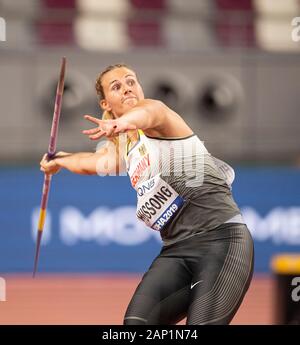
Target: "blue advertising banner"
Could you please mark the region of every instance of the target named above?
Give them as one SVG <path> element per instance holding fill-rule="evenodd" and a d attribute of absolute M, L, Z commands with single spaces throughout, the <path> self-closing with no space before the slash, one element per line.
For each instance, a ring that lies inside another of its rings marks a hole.
<path fill-rule="evenodd" d="M 144 272 L 160 250 L 161 244 L 159 233 L 144 226 L 135 216 L 136 195 L 127 177 L 80 176 L 64 171 L 53 177 L 39 265 L 39 272 Z M 300 252 L 300 169 L 282 168 L 236 168 L 236 179 L 233 185 L 233 194 L 242 211 L 245 220 L 255 240 L 255 272 L 270 272 L 270 261 L 273 255 L 284 252 Z M 43 175 L 37 168 L 1 168 L 0 173 L 0 272 L 32 272 L 33 263 Z"/>

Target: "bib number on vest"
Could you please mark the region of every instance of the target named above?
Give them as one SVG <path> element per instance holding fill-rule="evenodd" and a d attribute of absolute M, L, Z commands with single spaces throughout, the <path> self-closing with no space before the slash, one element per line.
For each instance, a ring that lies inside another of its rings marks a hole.
<path fill-rule="evenodd" d="M 144 222 L 147 226 L 159 231 L 163 229 L 173 218 L 178 211 L 182 206 L 185 200 L 168 184 L 164 180 L 160 178 L 160 174 L 156 176 L 138 185 L 137 189 L 138 201 L 136 214 L 138 218 Z"/>

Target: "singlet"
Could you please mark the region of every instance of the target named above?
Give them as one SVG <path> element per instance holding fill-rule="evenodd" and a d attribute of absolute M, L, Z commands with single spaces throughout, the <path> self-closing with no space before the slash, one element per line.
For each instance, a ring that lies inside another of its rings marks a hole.
<path fill-rule="evenodd" d="M 138 140 L 132 147 L 127 149 L 125 158 L 127 170 L 132 186 L 137 191 L 137 217 L 149 227 L 160 232 L 164 245 L 168 245 L 200 233 L 209 231 L 216 228 L 241 213 L 233 198 L 231 191 L 231 184 L 234 178 L 234 170 L 224 162 L 215 158 L 209 153 L 201 140 L 195 134 L 182 138 L 153 138 L 145 135 L 142 130 L 138 130 Z"/>

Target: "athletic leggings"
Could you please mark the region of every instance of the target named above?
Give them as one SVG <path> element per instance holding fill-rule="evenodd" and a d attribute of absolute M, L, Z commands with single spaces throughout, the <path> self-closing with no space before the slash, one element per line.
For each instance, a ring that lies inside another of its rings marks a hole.
<path fill-rule="evenodd" d="M 155 259 L 148 270 L 144 275 L 133 296 L 127 309 L 124 319 L 124 325 L 174 325 L 187 316 L 187 325 L 202 325 L 213 324 L 218 325 L 229 324 L 237 311 L 249 287 L 253 272 L 253 259 L 254 255 L 252 238 L 245 224 L 227 223 L 206 233 L 199 234 L 171 245 L 163 247 L 160 253 Z"/>

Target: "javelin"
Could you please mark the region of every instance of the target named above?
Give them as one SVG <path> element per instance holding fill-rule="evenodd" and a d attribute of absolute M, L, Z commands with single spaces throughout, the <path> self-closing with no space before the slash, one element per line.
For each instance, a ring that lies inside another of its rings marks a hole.
<path fill-rule="evenodd" d="M 58 129 L 59 122 L 62 102 L 62 98 L 64 89 L 64 83 L 66 63 L 66 59 L 67 58 L 63 57 L 61 63 L 60 75 L 57 87 L 56 93 L 55 104 L 52 123 L 50 138 L 48 149 L 48 159 L 51 159 L 55 155 Z M 41 241 L 46 217 L 46 213 L 48 198 L 51 182 L 52 175 L 44 174 L 44 180 L 40 211 L 37 236 L 35 258 L 34 263 L 33 278 L 34 278 L 37 270 L 40 248 Z"/>

